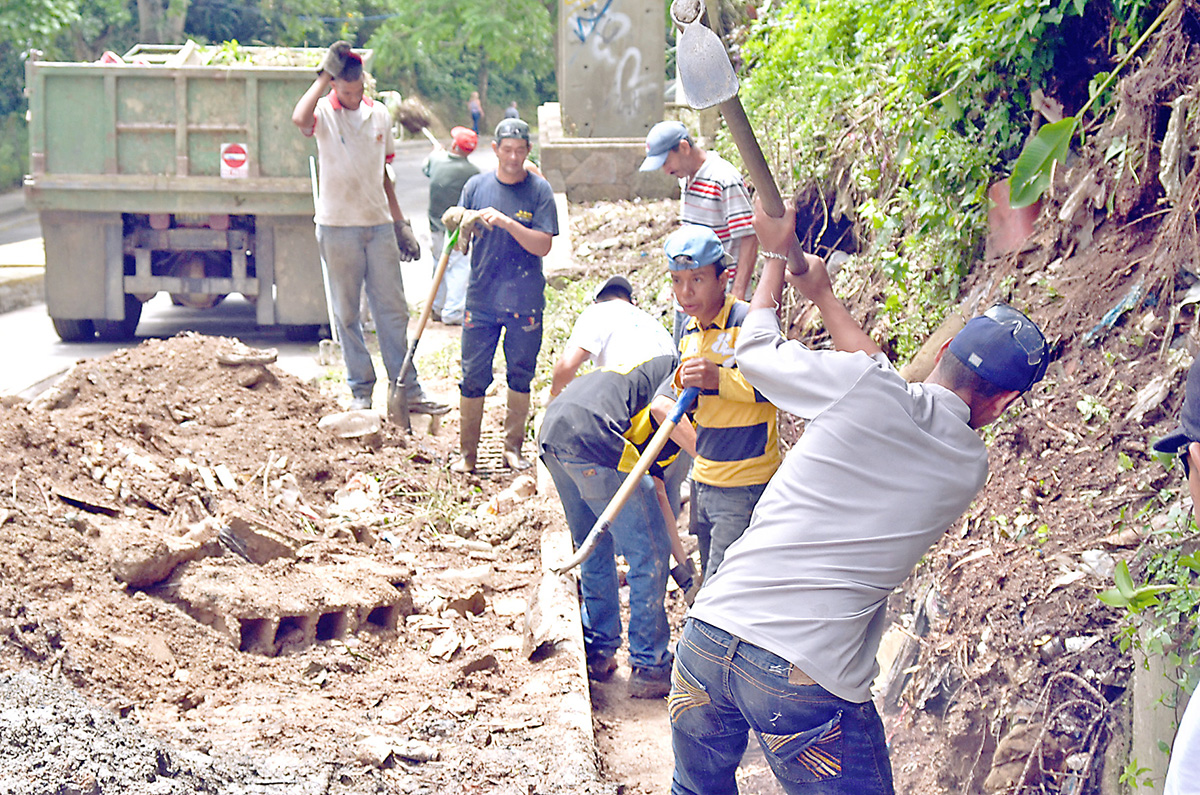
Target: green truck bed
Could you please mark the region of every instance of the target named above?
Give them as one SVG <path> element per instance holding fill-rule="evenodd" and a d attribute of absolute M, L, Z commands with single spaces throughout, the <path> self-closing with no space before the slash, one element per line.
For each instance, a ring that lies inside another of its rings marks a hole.
<path fill-rule="evenodd" d="M 28 62 L 30 172 L 25 179 L 26 203 L 40 215 L 46 247 L 46 291 L 48 311 L 63 339 L 120 338 L 134 334 L 142 302 L 161 290 L 201 305 L 236 291 L 256 301 L 258 323 L 314 329 L 328 320 L 314 234 L 309 162 L 317 147 L 291 124 L 292 109 L 313 80 L 324 49 L 249 48 L 228 44 L 205 49 L 190 42 L 182 47 L 139 45 L 113 63 Z"/>

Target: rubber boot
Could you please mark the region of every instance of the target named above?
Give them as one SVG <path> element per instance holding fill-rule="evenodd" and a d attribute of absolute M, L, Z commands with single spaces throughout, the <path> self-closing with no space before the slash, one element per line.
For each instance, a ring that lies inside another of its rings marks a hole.
<path fill-rule="evenodd" d="M 528 415 L 531 397 L 530 393 L 522 393 L 509 389 L 507 393 L 507 411 L 505 421 L 505 442 L 504 461 L 507 467 L 517 470 L 524 470 L 532 467 L 532 463 L 521 455 L 521 448 L 525 433 L 525 426 Z"/>
<path fill-rule="evenodd" d="M 460 402 L 460 441 L 461 457 L 450 466 L 451 471 L 459 473 L 470 473 L 475 471 L 484 407 L 484 397 L 474 398 L 461 397 Z"/>

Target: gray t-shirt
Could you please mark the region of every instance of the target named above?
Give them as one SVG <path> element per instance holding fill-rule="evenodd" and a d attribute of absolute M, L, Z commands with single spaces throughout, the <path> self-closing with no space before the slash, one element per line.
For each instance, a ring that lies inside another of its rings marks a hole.
<path fill-rule="evenodd" d="M 905 383 L 882 354 L 815 351 L 781 337 L 774 311 L 759 308 L 745 319 L 736 347 L 737 366 L 750 383 L 779 408 L 809 420 L 806 429 L 768 485 L 743 536 L 730 547 L 719 571 L 700 591 L 690 614 L 789 660 L 832 694 L 855 703 L 869 700 L 888 595 L 903 582 L 924 553 L 964 511 L 987 479 L 987 450 L 969 423 L 969 408 L 956 394 L 938 385 Z"/>

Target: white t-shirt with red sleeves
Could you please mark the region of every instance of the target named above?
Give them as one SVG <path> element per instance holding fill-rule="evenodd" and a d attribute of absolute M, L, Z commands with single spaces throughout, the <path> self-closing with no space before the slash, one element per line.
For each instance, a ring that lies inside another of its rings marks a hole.
<path fill-rule="evenodd" d="M 382 104 L 365 96 L 357 109 L 351 110 L 342 107 L 333 91 L 318 100 L 314 114 L 315 129 L 309 134 L 315 135 L 318 148 L 319 174 L 319 198 L 314 219 L 318 225 L 341 227 L 356 226 L 375 226 L 393 222 L 383 185 L 384 165 L 394 157 L 390 114 Z"/>

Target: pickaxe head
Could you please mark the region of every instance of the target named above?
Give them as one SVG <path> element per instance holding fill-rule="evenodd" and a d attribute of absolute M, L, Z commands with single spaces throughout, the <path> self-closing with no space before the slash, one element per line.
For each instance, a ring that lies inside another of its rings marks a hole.
<path fill-rule="evenodd" d="M 686 100 L 690 106 L 699 109 L 715 106 L 737 95 L 739 82 L 724 46 L 719 37 L 710 29 L 700 22 L 700 0 L 673 0 L 671 7 L 671 17 L 681 32 L 677 39 L 677 61 L 679 77 Z"/>

